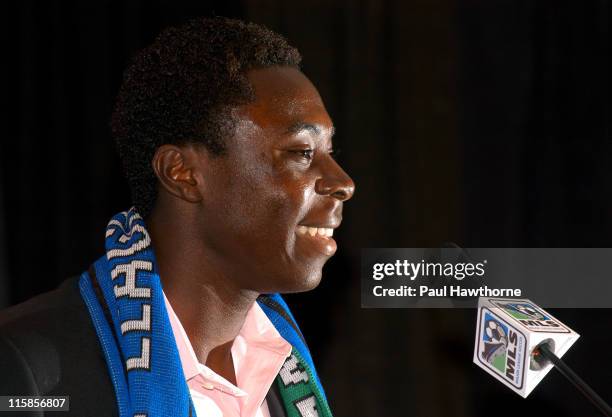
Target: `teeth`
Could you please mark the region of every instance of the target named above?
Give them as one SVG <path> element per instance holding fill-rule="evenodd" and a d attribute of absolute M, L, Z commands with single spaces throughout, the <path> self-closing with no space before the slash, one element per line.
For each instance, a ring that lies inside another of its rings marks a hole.
<path fill-rule="evenodd" d="M 318 235 L 322 237 L 329 237 L 333 236 L 333 229 L 331 228 L 322 228 L 310 227 L 299 225 L 296 230 L 298 234 L 303 235 L 309 234 L 309 235 L 315 237 L 313 236 Z"/>

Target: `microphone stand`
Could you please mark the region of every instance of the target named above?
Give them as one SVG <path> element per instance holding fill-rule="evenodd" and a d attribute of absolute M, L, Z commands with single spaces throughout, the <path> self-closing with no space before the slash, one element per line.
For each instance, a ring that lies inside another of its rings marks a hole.
<path fill-rule="evenodd" d="M 559 372 L 563 375 L 594 405 L 607 417 L 612 417 L 612 408 L 583 380 L 566 364 L 550 350 L 546 344 L 541 344 L 534 352 L 535 357 L 540 353 L 542 357 L 550 361 Z"/>

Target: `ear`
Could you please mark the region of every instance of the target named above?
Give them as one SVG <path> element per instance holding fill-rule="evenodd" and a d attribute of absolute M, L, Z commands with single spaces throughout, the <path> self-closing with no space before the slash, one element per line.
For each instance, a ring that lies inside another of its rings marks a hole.
<path fill-rule="evenodd" d="M 195 172 L 198 166 L 197 159 L 197 153 L 193 146 L 178 146 L 165 144 L 159 147 L 154 156 L 152 162 L 152 166 L 157 177 L 162 187 L 171 194 L 181 199 L 192 203 L 196 203 L 202 200 L 202 196 L 198 186 L 197 176 Z"/>

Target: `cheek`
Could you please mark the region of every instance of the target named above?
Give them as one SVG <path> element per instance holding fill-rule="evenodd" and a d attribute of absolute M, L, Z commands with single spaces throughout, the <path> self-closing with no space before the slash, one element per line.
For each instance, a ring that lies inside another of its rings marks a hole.
<path fill-rule="evenodd" d="M 298 223 L 304 216 L 308 209 L 308 187 L 304 184 L 294 182 L 278 181 L 267 181 L 263 180 L 243 191 L 245 197 L 242 201 L 242 206 L 239 210 L 244 212 L 245 216 L 249 217 L 249 228 L 253 232 L 257 230 L 264 234 L 274 235 L 275 239 L 284 240 L 282 235 L 292 236 Z"/>
<path fill-rule="evenodd" d="M 223 201 L 218 209 L 225 214 L 226 221 L 229 220 L 231 229 L 242 239 L 250 241 L 257 239 L 264 239 L 258 246 L 264 241 L 268 247 L 275 246 L 274 241 L 280 243 L 292 238 L 296 225 L 304 216 L 308 209 L 308 200 L 310 195 L 308 183 L 292 176 L 279 173 L 244 170 L 238 175 L 231 177 L 224 188 Z"/>

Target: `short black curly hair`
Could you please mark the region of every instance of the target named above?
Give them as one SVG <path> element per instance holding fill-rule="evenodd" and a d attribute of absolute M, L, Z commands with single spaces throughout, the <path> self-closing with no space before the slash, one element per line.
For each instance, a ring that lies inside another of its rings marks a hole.
<path fill-rule="evenodd" d="M 182 26 L 165 29 L 154 42 L 136 55 L 125 72 L 111 120 L 111 128 L 132 194 L 133 203 L 144 218 L 149 215 L 154 205 L 157 192 L 157 181 L 151 162 L 157 148 L 164 144 L 202 143 L 212 154 L 221 155 L 225 152 L 224 138 L 231 134 L 235 123 L 230 112 L 233 106 L 247 103 L 254 99 L 254 93 L 245 73 L 250 69 L 277 66 L 300 67 L 301 54 L 280 35 L 262 26 L 227 18 L 215 17 L 194 19 Z"/>

